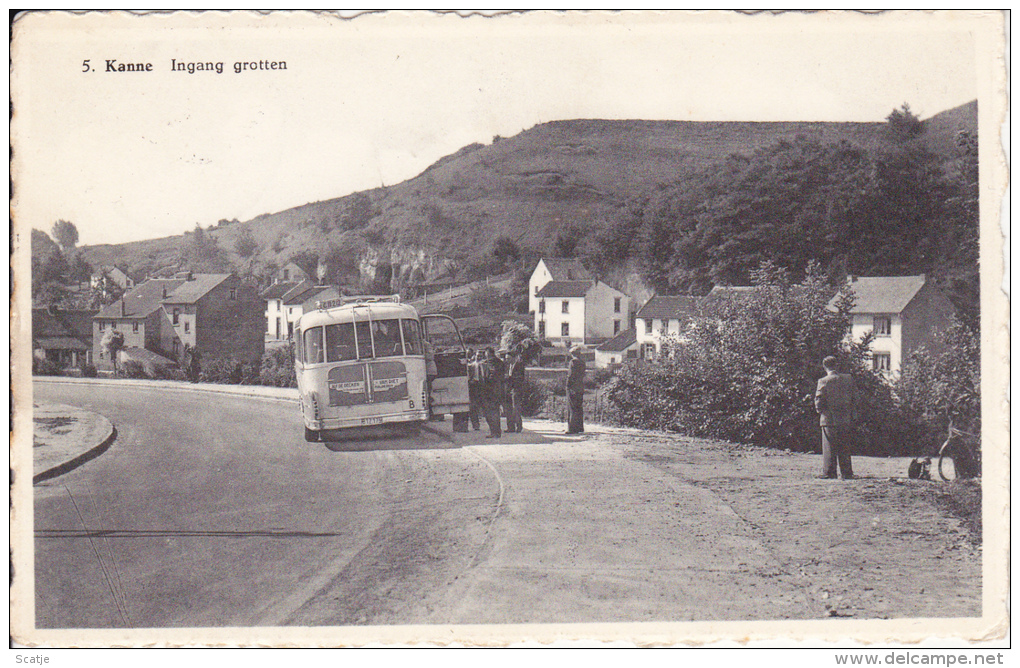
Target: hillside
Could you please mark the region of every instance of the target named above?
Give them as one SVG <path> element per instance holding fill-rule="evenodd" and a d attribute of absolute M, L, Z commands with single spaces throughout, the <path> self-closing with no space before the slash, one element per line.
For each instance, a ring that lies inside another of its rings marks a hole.
<path fill-rule="evenodd" d="M 254 273 L 264 273 L 294 257 L 328 257 L 332 272 L 356 279 L 392 278 L 393 289 L 484 265 L 493 240 L 504 234 L 535 255 L 550 252 L 558 232 L 569 226 L 594 233 L 606 228 L 631 198 L 703 172 L 735 153 L 748 155 L 779 140 L 800 137 L 834 143 L 843 140 L 865 148 L 882 146 L 887 140 L 883 123 L 757 122 L 696 122 L 621 120 L 574 120 L 543 123 L 509 139 L 496 137 L 491 145 L 471 144 L 434 164 L 417 176 L 402 183 L 263 215 L 246 222 L 221 221 L 206 230 L 224 252 L 215 259 L 223 268 L 248 266 L 234 250 L 239 235 L 249 229 L 259 248 L 251 264 Z M 184 235 L 124 244 L 86 247 L 86 257 L 94 266 L 121 262 L 143 272 L 160 273 L 176 268 Z M 949 150 L 956 128 L 976 117 L 976 102 L 926 120 L 925 146 L 940 153 Z"/>

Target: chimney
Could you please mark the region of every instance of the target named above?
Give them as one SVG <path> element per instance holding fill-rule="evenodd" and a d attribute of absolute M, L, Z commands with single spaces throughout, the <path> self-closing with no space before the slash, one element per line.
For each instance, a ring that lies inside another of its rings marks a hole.
<path fill-rule="evenodd" d="M 166 286 L 165 283 L 162 287 L 162 299 L 166 299 L 168 295 Z"/>
<path fill-rule="evenodd" d="M 856 281 L 857 280 L 857 276 L 851 274 L 847 276 L 848 283 L 852 283 Z"/>

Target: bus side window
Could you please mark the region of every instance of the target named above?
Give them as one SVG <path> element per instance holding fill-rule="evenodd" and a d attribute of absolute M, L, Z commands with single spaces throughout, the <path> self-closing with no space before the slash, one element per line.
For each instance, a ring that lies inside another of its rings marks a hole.
<path fill-rule="evenodd" d="M 423 351 L 421 342 L 420 325 L 418 321 L 409 319 L 402 319 L 401 323 L 403 330 L 405 350 L 405 355 L 423 355 Z"/>
<path fill-rule="evenodd" d="M 326 326 L 326 339 L 327 361 L 332 362 L 355 360 L 357 356 L 354 335 L 354 328 L 352 322 L 334 324 Z"/>
<path fill-rule="evenodd" d="M 301 330 L 297 330 L 295 336 L 295 358 L 302 361 L 304 360 L 303 345 L 303 333 Z"/>
<path fill-rule="evenodd" d="M 324 362 L 323 337 L 323 331 L 321 327 L 315 327 L 304 332 L 304 341 L 305 363 L 312 364 Z"/>

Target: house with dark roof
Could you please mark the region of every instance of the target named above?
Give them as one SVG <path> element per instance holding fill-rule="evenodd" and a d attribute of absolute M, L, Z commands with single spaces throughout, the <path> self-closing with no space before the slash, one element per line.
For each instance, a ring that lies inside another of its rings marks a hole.
<path fill-rule="evenodd" d="M 92 310 L 61 310 L 54 307 L 32 309 L 32 331 L 33 355 L 36 359 L 52 361 L 63 368 L 77 368 L 92 363 L 93 318 L 98 311 Z"/>
<path fill-rule="evenodd" d="M 93 358 L 98 369 L 113 369 L 113 361 L 102 345 L 103 338 L 111 329 L 123 333 L 126 356 L 130 357 L 132 349 L 144 350 L 163 358 L 167 365 L 180 361 L 186 348 L 197 349 L 204 360 L 229 359 L 241 362 L 259 362 L 264 348 L 262 311 L 255 287 L 232 274 L 196 274 L 182 271 L 173 278 L 150 279 L 124 294 L 122 298 L 104 307 L 93 318 Z M 138 353 L 151 363 L 151 355 Z"/>
<path fill-rule="evenodd" d="M 629 328 L 616 336 L 601 344 L 595 348 L 595 368 L 610 368 L 623 363 L 626 359 L 636 359 L 638 349 L 635 328 Z"/>
<path fill-rule="evenodd" d="M 952 324 L 956 309 L 944 295 L 922 274 L 915 276 L 889 277 L 848 277 L 848 284 L 855 301 L 851 314 L 851 328 L 849 336 L 852 340 L 859 340 L 867 334 L 874 334 L 871 349 L 873 369 L 890 376 L 898 374 L 905 359 L 920 346 L 933 346 L 938 332 L 943 331 Z M 830 304 L 830 308 L 835 308 L 835 298 Z"/>
<path fill-rule="evenodd" d="M 594 279 L 591 275 L 577 259 L 569 258 L 541 258 L 538 263 L 529 280 L 529 312 L 536 312 L 538 305 L 538 291 L 551 281 L 590 281 Z"/>
<path fill-rule="evenodd" d="M 693 295 L 663 296 L 657 295 L 650 298 L 638 311 L 635 318 L 635 340 L 640 359 L 653 360 L 660 354 L 662 343 L 667 337 L 673 337 L 677 340 L 682 340 L 683 334 L 699 315 L 703 298 Z"/>

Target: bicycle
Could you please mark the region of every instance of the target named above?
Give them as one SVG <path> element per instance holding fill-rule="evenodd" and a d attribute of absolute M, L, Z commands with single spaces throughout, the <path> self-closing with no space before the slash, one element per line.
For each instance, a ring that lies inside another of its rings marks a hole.
<path fill-rule="evenodd" d="M 939 450 L 937 470 L 941 479 L 945 481 L 960 479 L 981 477 L 980 436 L 957 429 L 950 421 L 947 438 Z"/>

